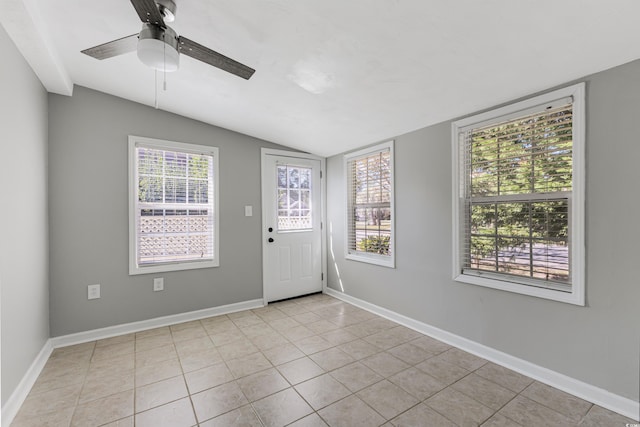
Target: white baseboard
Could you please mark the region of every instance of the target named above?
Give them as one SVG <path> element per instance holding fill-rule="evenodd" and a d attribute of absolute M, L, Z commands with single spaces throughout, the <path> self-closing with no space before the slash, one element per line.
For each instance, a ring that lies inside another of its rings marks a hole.
<path fill-rule="evenodd" d="M 256 299 L 247 301 L 210 308 L 156 318 L 98 329 L 72 334 L 51 338 L 53 348 L 63 347 L 112 337 L 174 324 L 190 321 L 251 309 L 263 307 L 264 303 L 262 299 Z"/>
<path fill-rule="evenodd" d="M 53 349 L 112 337 L 116 336 L 199 319 L 263 307 L 264 303 L 262 299 L 257 299 L 200 310 L 119 325 L 51 338 L 46 341 L 42 349 L 22 379 L 1 410 L 1 425 L 10 425 L 44 367 Z"/>
<path fill-rule="evenodd" d="M 527 376 L 578 397 L 635 420 L 639 420 L 640 414 L 640 403 L 605 390 L 532 363 L 465 338 L 389 310 L 327 287 L 325 293 L 429 336 Z"/>
<path fill-rule="evenodd" d="M 18 385 L 1 409 L 1 418 L 0 425 L 8 426 L 12 422 L 41 372 L 53 350 L 50 339 L 48 339 L 34 360 Z"/>

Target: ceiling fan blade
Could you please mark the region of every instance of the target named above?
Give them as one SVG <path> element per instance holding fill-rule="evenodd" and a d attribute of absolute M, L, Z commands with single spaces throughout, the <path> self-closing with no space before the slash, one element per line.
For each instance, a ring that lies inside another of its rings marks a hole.
<path fill-rule="evenodd" d="M 238 76 L 247 80 L 254 74 L 255 70 L 245 65 L 225 56 L 187 38 L 180 35 L 179 40 L 179 48 L 181 53 Z"/>
<path fill-rule="evenodd" d="M 87 55 L 95 58 L 101 60 L 109 58 L 136 50 L 138 39 L 138 33 L 99 45 L 80 51 Z"/>
<path fill-rule="evenodd" d="M 149 23 L 159 25 L 164 28 L 166 27 L 163 17 L 155 3 L 154 0 L 131 0 L 131 2 L 143 23 Z"/>

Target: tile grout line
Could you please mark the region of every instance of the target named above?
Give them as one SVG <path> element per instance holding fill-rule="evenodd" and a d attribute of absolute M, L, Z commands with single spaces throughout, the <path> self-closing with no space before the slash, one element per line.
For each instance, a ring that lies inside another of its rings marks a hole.
<path fill-rule="evenodd" d="M 184 367 L 182 363 L 180 354 L 176 348 L 176 353 L 177 353 L 181 371 L 182 371 L 182 378 L 184 382 L 186 391 L 187 391 L 188 397 L 194 416 L 196 422 L 196 426 L 200 426 L 200 420 L 195 408 L 195 404 L 193 402 L 192 394 L 189 388 L 186 378 L 186 374 L 184 370 Z M 202 328 L 207 332 L 203 325 L 202 323 L 202 319 L 200 319 L 199 322 Z M 208 333 L 207 336 L 213 345 L 211 338 Z M 174 344 L 175 346 L 175 341 Z"/>

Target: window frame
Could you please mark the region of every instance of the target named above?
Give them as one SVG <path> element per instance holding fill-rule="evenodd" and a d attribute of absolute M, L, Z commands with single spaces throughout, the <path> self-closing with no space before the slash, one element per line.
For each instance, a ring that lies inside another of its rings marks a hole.
<path fill-rule="evenodd" d="M 172 141 L 129 135 L 128 140 L 128 151 L 129 169 L 128 174 L 129 220 L 129 275 L 135 275 L 216 267 L 220 266 L 219 245 L 219 152 L 217 147 Z M 136 204 L 138 196 L 138 177 L 136 149 L 140 145 L 152 149 L 178 151 L 186 153 L 212 156 L 213 160 L 213 201 L 213 259 L 204 261 L 196 261 L 190 260 L 161 263 L 154 265 L 139 266 L 137 260 L 138 247 L 137 238 Z"/>
<path fill-rule="evenodd" d="M 465 283 L 582 306 L 585 306 L 585 83 L 579 83 L 498 108 L 452 122 L 451 128 L 452 148 L 452 200 L 453 224 L 452 249 L 453 261 L 452 276 L 454 281 Z M 463 270 L 463 262 L 461 249 L 466 239 L 464 221 L 464 179 L 460 174 L 464 173 L 463 162 L 464 154 L 461 149 L 460 134 L 468 129 L 502 122 L 539 111 L 544 111 L 546 105 L 568 97 L 572 97 L 573 115 L 572 132 L 573 136 L 572 157 L 572 191 L 568 198 L 570 214 L 569 227 L 570 231 L 569 252 L 571 261 L 570 276 L 570 291 L 535 286 L 535 281 L 530 278 L 491 272 L 484 274 L 465 274 Z"/>
<path fill-rule="evenodd" d="M 348 153 L 343 156 L 343 169 L 345 173 L 345 230 L 344 234 L 345 242 L 344 248 L 345 252 L 345 259 L 367 263 L 390 268 L 395 268 L 396 251 L 395 236 L 395 185 L 394 162 L 394 140 L 381 143 L 354 152 Z M 391 213 L 390 228 L 390 239 L 389 243 L 390 255 L 385 255 L 352 251 L 349 245 L 349 231 L 354 220 L 353 214 L 350 210 L 351 203 L 350 198 L 350 182 L 349 178 L 350 162 L 359 158 L 366 157 L 389 150 L 390 158 L 390 209 Z"/>

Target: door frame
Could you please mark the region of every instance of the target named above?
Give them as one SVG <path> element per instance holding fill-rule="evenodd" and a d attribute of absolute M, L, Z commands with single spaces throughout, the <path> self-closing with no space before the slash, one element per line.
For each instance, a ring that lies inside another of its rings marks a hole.
<path fill-rule="evenodd" d="M 276 149 L 264 148 L 261 148 L 261 169 L 260 173 L 261 179 L 261 213 L 262 243 L 261 247 L 262 251 L 262 282 L 263 302 L 264 306 L 268 305 L 265 289 L 266 284 L 264 271 L 267 263 L 267 257 L 266 244 L 268 237 L 267 232 L 265 199 L 263 197 L 266 190 L 263 175 L 266 167 L 266 156 L 269 155 L 302 159 L 310 159 L 320 161 L 320 181 L 321 185 L 320 194 L 321 205 L 319 210 L 321 225 L 321 259 L 322 281 L 322 292 L 325 293 L 327 286 L 327 264 L 326 241 L 326 175 L 325 171 L 326 167 L 326 158 L 306 153 Z"/>

